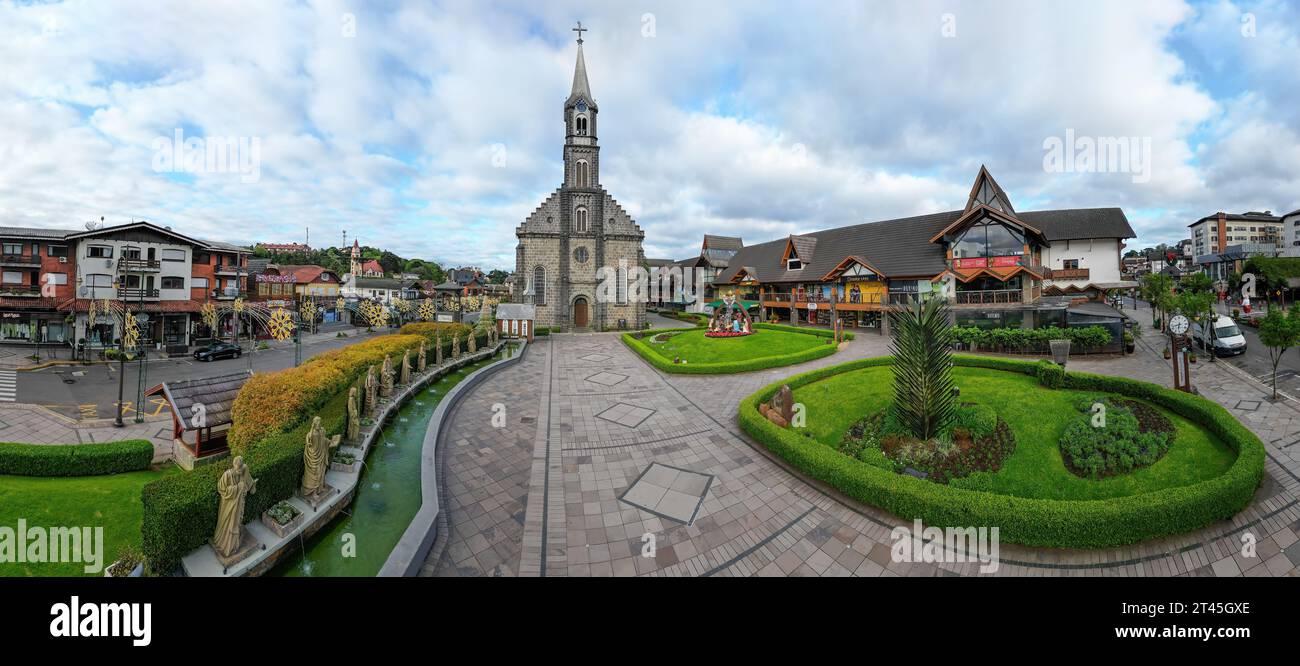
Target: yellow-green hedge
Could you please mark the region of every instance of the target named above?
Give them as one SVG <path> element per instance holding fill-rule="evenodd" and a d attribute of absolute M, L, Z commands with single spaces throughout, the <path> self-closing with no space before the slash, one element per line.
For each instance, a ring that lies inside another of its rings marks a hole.
<path fill-rule="evenodd" d="M 1219 405 L 1198 396 L 1131 379 L 1073 372 L 1065 373 L 1063 388 L 1111 392 L 1147 400 L 1201 425 L 1237 451 L 1237 459 L 1223 475 L 1187 486 L 1167 488 L 1137 495 L 1099 500 L 1063 500 L 1024 498 L 952 487 L 892 472 L 854 459 L 790 430 L 775 426 L 757 411 L 758 404 L 769 399 L 784 383 L 796 388 L 847 371 L 893 363 L 891 357 L 878 357 L 822 368 L 771 384 L 741 401 L 738 419 L 744 431 L 808 476 L 828 484 L 852 498 L 882 508 L 906 520 L 920 518 L 931 525 L 999 527 L 1001 539 L 1030 546 L 1088 548 L 1117 546 L 1198 529 L 1231 517 L 1249 505 L 1264 473 L 1265 448 L 1259 438 Z M 1038 364 L 1018 360 L 971 356 L 955 356 L 956 364 L 1037 375 Z"/>

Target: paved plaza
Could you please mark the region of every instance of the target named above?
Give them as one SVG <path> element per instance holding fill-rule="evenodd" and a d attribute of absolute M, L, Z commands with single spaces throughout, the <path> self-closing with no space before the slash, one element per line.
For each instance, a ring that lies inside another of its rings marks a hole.
<path fill-rule="evenodd" d="M 624 347 L 616 334 L 565 334 L 538 339 L 520 364 L 496 375 L 468 395 L 454 415 L 443 462 L 448 527 L 422 573 L 439 576 L 754 576 L 900 576 L 977 575 L 979 563 L 937 564 L 896 563 L 889 558 L 890 530 L 904 521 L 815 486 L 788 471 L 741 431 L 735 417 L 738 401 L 770 382 L 808 369 L 886 353 L 887 339 L 865 332 L 832 357 L 792 367 L 722 377 L 662 375 Z M 1271 403 L 1263 386 L 1225 364 L 1200 363 L 1193 378 L 1201 393 L 1227 407 L 1267 443 L 1266 478 L 1252 506 L 1232 519 L 1196 532 L 1126 547 L 1096 550 L 1038 549 L 1002 543 L 1000 575 L 1021 576 L 1273 576 L 1296 575 L 1300 559 L 1298 489 L 1300 485 L 1300 407 L 1289 401 Z M 1132 357 L 1073 357 L 1069 368 L 1169 383 L 1160 339 L 1150 332 Z M 1243 557 L 1241 543 L 1246 532 L 1255 538 L 1257 557 Z M 506 407 L 506 428 L 491 426 L 494 404 Z M 654 557 L 643 557 L 649 534 L 654 536 Z"/>

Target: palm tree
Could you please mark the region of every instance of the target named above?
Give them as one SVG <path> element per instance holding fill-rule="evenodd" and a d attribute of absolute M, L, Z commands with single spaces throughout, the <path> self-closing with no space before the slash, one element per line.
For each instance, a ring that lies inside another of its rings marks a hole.
<path fill-rule="evenodd" d="M 917 439 L 928 440 L 938 435 L 950 422 L 956 407 L 956 399 L 951 375 L 953 338 L 947 302 L 940 298 L 931 298 L 891 310 L 890 316 L 895 335 L 892 343 L 894 382 L 893 414 Z"/>

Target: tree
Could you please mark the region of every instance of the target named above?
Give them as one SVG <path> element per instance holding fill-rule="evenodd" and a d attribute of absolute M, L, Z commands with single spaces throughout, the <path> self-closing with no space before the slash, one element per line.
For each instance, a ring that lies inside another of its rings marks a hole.
<path fill-rule="evenodd" d="M 510 275 L 506 271 L 499 269 L 492 269 L 487 276 L 488 283 L 493 284 L 504 284 L 506 279 Z"/>
<path fill-rule="evenodd" d="M 1153 324 L 1159 323 L 1159 327 L 1163 330 L 1164 315 L 1173 307 L 1172 280 L 1168 275 L 1158 273 L 1152 273 L 1143 276 L 1141 280 L 1141 296 L 1151 304 L 1153 309 Z"/>
<path fill-rule="evenodd" d="M 1286 350 L 1300 343 L 1300 309 L 1294 306 L 1291 310 L 1285 311 L 1280 308 L 1270 308 L 1264 318 L 1260 322 L 1258 333 L 1261 343 L 1268 348 L 1272 371 L 1273 400 L 1277 400 L 1277 367 Z"/>
<path fill-rule="evenodd" d="M 891 348 L 894 357 L 893 412 L 898 421 L 920 440 L 928 440 L 940 434 L 951 421 L 957 404 L 951 375 L 953 336 L 948 307 L 944 299 L 932 298 L 893 310 L 890 314 L 895 333 Z"/>

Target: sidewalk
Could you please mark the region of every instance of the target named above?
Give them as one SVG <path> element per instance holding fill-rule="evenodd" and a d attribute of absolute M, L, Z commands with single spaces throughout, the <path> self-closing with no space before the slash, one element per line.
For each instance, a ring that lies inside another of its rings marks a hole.
<path fill-rule="evenodd" d="M 31 357 L 37 350 L 35 346 L 0 346 L 0 370 L 29 371 L 56 365 L 78 366 L 85 365 L 71 358 L 72 350 L 65 344 L 51 343 L 40 347 L 41 362 L 32 361 Z M 306 346 L 336 339 L 338 332 L 342 331 L 350 337 L 381 334 L 381 330 L 367 334 L 363 327 L 348 327 L 302 336 L 302 344 Z M 168 357 L 152 349 L 146 363 L 170 362 L 186 360 L 190 357 Z M 273 340 L 258 340 L 255 344 L 266 343 L 269 349 L 292 348 L 295 344 L 292 340 L 281 341 Z M 239 344 L 247 349 L 251 343 L 246 339 L 240 339 Z M 92 360 L 90 365 L 107 363 L 104 361 Z M 384 332 L 396 332 L 395 328 Z M 98 349 L 92 355 L 97 358 Z"/>
<path fill-rule="evenodd" d="M 125 426 L 121 428 L 113 427 L 111 419 L 97 419 L 89 421 L 77 422 L 40 406 L 20 403 L 0 403 L 0 442 L 12 442 L 55 445 L 103 442 L 127 439 L 145 439 L 154 443 L 154 463 L 170 457 L 172 448 L 171 437 L 171 413 L 159 417 L 151 417 L 138 425 L 131 416 L 124 418 Z"/>

